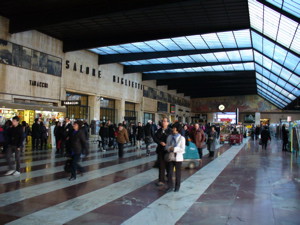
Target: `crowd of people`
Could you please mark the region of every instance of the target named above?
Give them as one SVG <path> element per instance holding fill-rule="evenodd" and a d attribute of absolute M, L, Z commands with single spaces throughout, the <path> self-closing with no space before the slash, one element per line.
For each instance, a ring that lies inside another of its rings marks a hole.
<path fill-rule="evenodd" d="M 181 178 L 181 167 L 186 147 L 192 141 L 197 147 L 200 160 L 203 158 L 203 148 L 206 146 L 209 152 L 208 156 L 214 158 L 220 131 L 216 126 L 198 124 L 190 125 L 177 122 L 171 124 L 167 117 L 163 117 L 157 126 L 150 119 L 146 125 L 130 123 L 129 126 L 126 121 L 117 125 L 117 126 L 109 121 L 100 124 L 99 131 L 99 151 L 104 151 L 117 148 L 119 158 L 122 158 L 124 154 L 124 146 L 127 142 L 137 151 L 141 152 L 143 141 L 145 145 L 145 155 L 150 156 L 150 146 L 153 142 L 157 144 L 156 151 L 157 156 L 156 165 L 158 168 L 158 177 L 157 186 L 165 186 L 167 192 L 173 191 L 177 192 L 180 188 Z M 20 124 L 19 117 L 15 116 L 10 120 L 6 121 L 5 125 L 1 128 L 3 132 L 3 150 L 6 156 L 9 169 L 5 175 L 20 175 L 20 155 L 30 134 L 32 138 L 32 150 L 35 151 L 42 149 L 47 149 L 48 137 L 48 130 L 43 121 L 37 118 L 31 128 L 24 121 Z M 87 122 L 78 120 L 71 123 L 70 118 L 65 118 L 65 121 L 55 121 L 54 135 L 56 143 L 56 154 L 66 156 L 71 158 L 70 180 L 76 179 L 77 171 L 83 173 L 84 169 L 79 163 L 81 157 L 89 155 L 89 126 Z M 265 125 L 262 130 L 258 125 L 250 130 L 253 139 L 260 139 L 263 149 L 267 149 L 267 143 L 271 138 L 269 130 Z M 286 151 L 287 133 L 284 125 L 282 130 L 283 138 L 283 151 Z M 13 152 L 15 158 L 16 166 L 14 170 L 12 159 Z M 173 157 L 172 161 L 166 160 L 166 156 L 170 157 L 171 153 Z M 175 170 L 175 183 L 173 184 L 172 176 Z M 232 127 L 232 135 L 238 131 Z"/>

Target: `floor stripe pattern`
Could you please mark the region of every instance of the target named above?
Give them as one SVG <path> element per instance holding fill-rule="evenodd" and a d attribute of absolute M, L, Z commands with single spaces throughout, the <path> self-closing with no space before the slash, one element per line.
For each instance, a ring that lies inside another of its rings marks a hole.
<path fill-rule="evenodd" d="M 78 176 L 75 181 L 68 181 L 68 175 L 63 170 L 65 158 L 55 156 L 54 149 L 35 152 L 27 151 L 22 155 L 22 171 L 21 176 L 3 176 L 7 169 L 3 158 L 0 159 L 0 184 L 0 224 L 106 224 L 175 224 L 189 209 L 244 147 L 245 143 L 239 146 L 230 146 L 226 144 L 218 148 L 218 157 L 212 160 L 207 157 L 208 150 L 204 149 L 204 157 L 201 165 L 191 170 L 182 167 L 182 184 L 179 192 L 165 193 L 165 187 L 155 187 L 159 171 L 153 167 L 156 158 L 155 145 L 151 145 L 151 156 L 145 156 L 145 149 L 137 151 L 131 145 L 125 148 L 124 158 L 118 159 L 117 150 L 109 150 L 105 152 L 99 152 L 96 144 L 90 144 L 90 155 L 82 160 L 81 164 L 86 170 L 83 176 Z"/>

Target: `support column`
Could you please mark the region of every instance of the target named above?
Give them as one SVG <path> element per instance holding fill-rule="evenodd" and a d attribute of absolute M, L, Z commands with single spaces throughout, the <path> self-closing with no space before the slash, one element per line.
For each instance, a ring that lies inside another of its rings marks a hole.
<path fill-rule="evenodd" d="M 119 123 L 122 123 L 124 121 L 125 113 L 125 100 L 121 99 L 122 100 L 116 100 L 116 106 L 117 112 L 116 119 L 117 121 L 115 122 Z"/>
<path fill-rule="evenodd" d="M 88 96 L 88 101 L 90 113 L 89 111 L 89 122 L 91 122 L 91 120 L 99 120 L 100 116 L 100 101 L 97 100 L 97 96 Z"/>
<path fill-rule="evenodd" d="M 255 115 L 255 125 L 260 125 L 261 113 L 260 112 L 256 112 Z"/>

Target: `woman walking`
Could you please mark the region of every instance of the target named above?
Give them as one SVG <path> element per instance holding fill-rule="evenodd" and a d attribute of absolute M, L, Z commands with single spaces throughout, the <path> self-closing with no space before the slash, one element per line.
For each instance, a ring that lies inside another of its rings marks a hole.
<path fill-rule="evenodd" d="M 213 127 L 212 125 L 211 130 L 208 135 L 207 146 L 207 148 L 209 152 L 209 157 L 214 158 L 215 154 L 216 147 L 217 143 L 217 133 L 214 126 Z"/>

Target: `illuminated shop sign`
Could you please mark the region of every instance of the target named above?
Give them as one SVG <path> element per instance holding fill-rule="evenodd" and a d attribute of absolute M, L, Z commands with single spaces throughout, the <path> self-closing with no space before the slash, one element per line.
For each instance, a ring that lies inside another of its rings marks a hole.
<path fill-rule="evenodd" d="M 81 102 L 79 101 L 72 100 L 68 101 L 61 101 L 61 105 L 64 106 L 76 106 L 81 105 Z"/>

